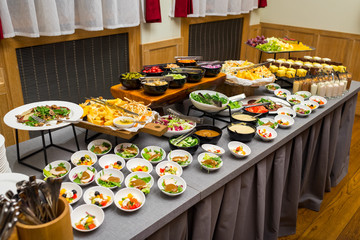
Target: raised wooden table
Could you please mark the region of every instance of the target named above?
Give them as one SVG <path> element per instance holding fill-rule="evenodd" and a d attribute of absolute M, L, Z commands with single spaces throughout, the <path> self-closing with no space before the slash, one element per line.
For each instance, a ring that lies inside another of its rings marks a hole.
<path fill-rule="evenodd" d="M 148 104 L 154 108 L 158 107 L 162 107 L 166 105 L 181 101 L 187 97 L 192 92 L 196 90 L 211 89 L 225 82 L 226 76 L 224 73 L 220 73 L 217 77 L 211 78 L 203 78 L 200 82 L 196 83 L 186 83 L 183 88 L 173 89 L 168 89 L 163 95 L 157 96 L 153 96 L 145 94 L 143 89 L 132 90 L 128 90 L 123 87 L 122 84 L 115 85 L 111 87 L 111 93 L 114 98 L 119 98 L 124 99 L 125 97 L 136 101 L 142 102 L 147 105 Z"/>

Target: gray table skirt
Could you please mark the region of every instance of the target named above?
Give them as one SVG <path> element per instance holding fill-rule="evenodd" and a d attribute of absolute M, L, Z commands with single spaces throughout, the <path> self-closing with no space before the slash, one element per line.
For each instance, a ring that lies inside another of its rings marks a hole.
<path fill-rule="evenodd" d="M 276 239 L 280 236 L 290 235 L 296 233 L 296 223 L 298 207 L 306 208 L 318 211 L 322 201 L 324 193 L 340 182 L 347 173 L 349 160 L 349 154 L 352 128 L 354 120 L 357 95 L 355 95 L 339 107 L 286 143 L 268 156 L 198 203 L 149 237 L 150 239 Z"/>

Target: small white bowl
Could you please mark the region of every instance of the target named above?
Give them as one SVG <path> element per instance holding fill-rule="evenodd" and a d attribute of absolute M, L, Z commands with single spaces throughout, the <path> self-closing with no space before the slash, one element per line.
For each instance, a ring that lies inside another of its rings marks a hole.
<path fill-rule="evenodd" d="M 312 96 L 309 98 L 309 100 L 317 102 L 319 105 L 319 107 L 323 107 L 327 104 L 327 100 L 323 97 L 319 96 L 314 96 L 316 95 Z M 323 104 L 320 103 L 322 102 Z"/>
<path fill-rule="evenodd" d="M 120 178 L 120 186 L 124 180 L 124 176 L 122 172 L 115 169 L 104 169 L 100 171 L 95 175 L 95 181 L 98 186 L 106 187 L 107 188 L 112 189 L 117 188 L 117 186 L 109 187 L 103 186 L 97 181 L 101 178 L 100 177 L 106 174 L 108 174 L 108 175 Z"/>
<path fill-rule="evenodd" d="M 163 136 L 170 138 L 174 136 L 176 136 L 188 133 L 189 132 L 195 128 L 196 127 L 196 123 L 194 121 L 194 125 L 190 128 L 185 130 L 178 131 L 174 131 L 168 130 Z M 170 115 L 165 115 L 161 117 L 167 118 Z"/>
<path fill-rule="evenodd" d="M 290 103 L 292 105 L 300 104 L 300 103 L 304 101 L 304 98 L 298 95 L 294 95 L 296 94 L 287 96 L 286 101 Z M 299 102 L 293 102 L 290 100 L 294 99 L 298 101 Z"/>
<path fill-rule="evenodd" d="M 151 189 L 154 183 L 154 179 L 149 173 L 143 172 L 133 172 L 129 174 L 125 179 L 125 186 L 128 188 L 134 188 L 130 186 L 130 182 L 132 177 L 137 176 L 140 178 L 146 178 L 150 177 L 151 179 L 148 184 L 149 184 L 149 185 Z"/>
<path fill-rule="evenodd" d="M 115 125 L 118 129 L 122 129 L 129 128 L 133 127 L 135 123 L 134 124 L 135 119 L 130 117 L 117 117 L 119 118 L 115 118 L 113 121 L 114 127 Z M 120 124 L 117 122 L 121 120 L 126 120 L 131 122 L 127 124 Z"/>
<path fill-rule="evenodd" d="M 173 175 L 180 176 L 181 176 L 183 172 L 182 168 L 178 163 L 171 161 L 164 161 L 157 164 L 157 165 L 155 169 L 158 176 L 160 177 L 166 175 L 172 175 L 172 174 L 168 173 L 161 173 L 161 169 L 163 169 L 167 166 L 169 167 L 171 166 L 177 168 L 176 174 L 173 174 Z"/>
<path fill-rule="evenodd" d="M 294 94 L 302 97 L 305 99 L 305 100 L 310 98 L 311 97 L 311 93 L 307 91 L 299 91 Z"/>
<path fill-rule="evenodd" d="M 274 119 L 268 118 L 262 118 L 258 119 L 257 124 L 259 126 L 269 126 L 267 125 L 263 125 L 265 124 L 261 125 L 259 124 L 259 120 L 262 121 L 260 122 L 266 123 L 270 122 L 275 125 L 273 129 L 277 129 L 278 128 L 278 124 L 275 124 L 276 122 Z"/>
<path fill-rule="evenodd" d="M 169 196 L 177 196 L 182 194 L 186 190 L 187 186 L 187 185 L 184 179 L 178 176 L 172 175 L 166 175 L 159 178 L 157 184 L 159 189 L 165 194 Z M 178 185 L 182 185 L 183 191 L 182 191 L 179 193 L 170 193 L 165 191 L 163 185 L 162 186 L 164 179 L 171 179 L 175 180 L 175 185 L 180 186 Z"/>
<path fill-rule="evenodd" d="M 104 212 L 100 207 L 93 205 L 87 204 L 83 204 L 85 205 L 81 205 L 75 209 L 73 211 L 71 214 L 71 219 L 72 225 L 74 229 L 83 232 L 88 232 L 92 231 L 96 229 L 103 223 L 105 216 Z M 82 218 L 86 217 L 89 214 L 96 217 L 94 218 L 97 220 L 97 224 L 95 228 L 87 230 L 78 229 L 75 224 L 79 222 L 81 219 Z"/>
<path fill-rule="evenodd" d="M 72 164 L 76 166 L 93 166 L 97 161 L 97 156 L 93 152 L 85 150 L 82 150 L 78 151 L 73 154 L 72 153 L 71 160 Z M 81 157 L 84 157 L 85 155 L 89 155 L 92 161 L 92 164 L 90 165 L 78 165 L 77 163 Z"/>
<path fill-rule="evenodd" d="M 271 83 L 266 85 L 265 84 L 265 88 L 268 92 L 273 93 L 274 93 L 274 91 L 281 88 L 280 85 L 279 85 L 275 83 Z M 272 90 L 268 88 L 270 87 L 273 86 L 277 88 L 278 89 Z"/>
<path fill-rule="evenodd" d="M 64 160 L 57 160 L 55 161 L 54 161 L 48 164 L 44 169 L 44 170 L 49 171 L 50 171 L 53 167 L 54 168 L 58 167 L 59 164 L 63 163 L 67 171 L 66 174 L 60 177 L 54 177 L 56 178 L 63 179 L 68 175 L 70 170 L 71 170 L 71 165 L 68 161 Z M 47 178 L 45 174 L 44 175 L 44 171 L 43 170 L 43 175 L 46 179 Z M 50 168 L 51 165 L 51 169 Z"/>
<path fill-rule="evenodd" d="M 200 110 L 211 113 L 216 112 L 218 112 L 224 109 L 225 109 L 229 102 L 229 100 L 227 96 L 219 92 L 208 90 L 196 90 L 198 91 L 193 91 L 193 92 L 189 94 L 189 98 L 194 106 Z M 195 100 L 190 96 L 193 94 L 198 94 L 200 93 L 204 94 L 203 95 L 207 93 L 211 95 L 213 95 L 218 94 L 219 96 L 227 99 L 227 102 L 220 107 L 213 105 L 201 103 Z"/>
<path fill-rule="evenodd" d="M 273 129 L 269 127 L 265 126 L 259 126 L 258 128 L 257 126 L 256 132 L 259 137 L 264 141 L 270 141 L 276 138 L 277 136 L 277 132 Z M 260 135 L 259 131 L 261 132 L 265 130 L 267 133 L 271 134 L 271 137 L 264 137 Z"/>
<path fill-rule="evenodd" d="M 277 112 L 278 115 L 282 115 L 289 116 L 293 118 L 296 117 L 296 113 L 293 109 L 285 107 L 278 109 Z"/>
<path fill-rule="evenodd" d="M 296 113 L 298 115 L 296 116 L 305 117 L 310 115 L 312 111 L 310 110 L 312 109 L 307 106 L 302 104 L 297 104 L 299 105 L 295 105 L 294 104 L 293 109 Z M 305 111 L 309 111 L 309 113 L 307 114 L 303 114 L 296 111 L 299 108 L 301 108 L 305 110 Z"/>
<path fill-rule="evenodd" d="M 83 193 L 82 188 L 78 185 L 74 183 L 68 182 L 65 182 L 61 183 L 61 185 L 60 192 L 61 190 L 62 189 L 66 189 L 68 191 L 76 190 L 77 198 L 75 199 L 70 203 L 68 204 L 73 204 L 79 201 L 79 199 L 81 199 Z"/>
<path fill-rule="evenodd" d="M 95 186 L 86 190 L 83 196 L 83 199 L 86 204 L 92 204 L 90 199 L 90 195 L 95 192 L 97 191 L 101 194 L 103 194 L 106 196 L 110 196 L 111 198 L 111 200 L 104 206 L 100 206 L 93 204 L 94 205 L 99 207 L 103 209 L 108 207 L 112 204 L 114 200 L 114 196 L 113 192 L 109 189 L 104 187 L 99 186 Z"/>
<path fill-rule="evenodd" d="M 115 154 L 109 154 L 102 156 L 99 160 L 99 166 L 104 169 L 115 169 L 120 171 L 120 170 L 124 169 L 126 164 L 124 159 L 121 157 Z M 109 164 L 113 164 L 117 162 L 120 161 L 121 163 L 121 169 L 114 168 Z M 106 167 L 107 166 L 109 167 Z"/>
<path fill-rule="evenodd" d="M 277 123 L 280 120 L 284 122 L 286 121 L 290 124 L 286 125 L 285 125 L 278 123 L 278 126 L 281 128 L 287 128 L 291 127 L 294 123 L 295 122 L 293 118 L 289 116 L 285 115 L 277 115 L 277 117 L 276 115 L 274 119 Z"/>
<path fill-rule="evenodd" d="M 126 160 L 137 157 L 140 151 L 138 147 L 134 144 L 130 143 L 120 143 L 122 144 L 118 144 L 114 149 L 114 153 L 118 155 Z M 130 157 L 131 156 L 126 156 L 122 153 L 120 153 L 120 149 L 123 148 L 127 148 L 131 146 L 134 146 L 137 150 L 137 151 L 136 155 L 134 155 Z"/>
<path fill-rule="evenodd" d="M 163 154 L 162 155 L 161 159 L 156 161 L 148 161 L 152 163 L 152 164 L 156 164 L 164 160 L 166 156 L 166 153 L 164 149 L 158 146 L 148 146 L 143 149 L 142 149 L 141 153 L 141 157 L 146 160 L 148 160 L 144 157 L 145 151 L 145 149 L 152 151 L 152 152 L 156 150 L 157 151 L 162 151 Z"/>
<path fill-rule="evenodd" d="M 146 198 L 144 193 L 138 189 L 134 188 L 124 188 L 120 190 L 119 190 L 115 195 L 114 201 L 116 206 L 121 210 L 127 212 L 131 212 L 139 210 L 145 203 Z M 122 199 L 123 198 L 127 197 L 129 193 L 133 195 L 141 204 L 138 208 L 134 209 L 122 209 L 119 203 Z"/>
<path fill-rule="evenodd" d="M 97 173 L 96 169 L 94 167 L 90 166 L 79 166 L 72 169 L 69 174 L 69 178 L 72 182 L 81 186 L 86 186 L 90 184 L 95 180 L 95 176 Z M 92 172 L 93 175 L 91 180 L 87 183 L 77 183 L 73 181 L 77 178 L 75 175 L 81 172 L 88 170 L 88 168 L 95 170 L 96 171 Z"/>
<path fill-rule="evenodd" d="M 308 107 L 313 111 L 317 109 L 318 107 L 319 109 L 319 104 L 317 102 L 310 100 L 305 100 L 307 101 L 303 101 L 301 104 L 306 106 Z"/>
<path fill-rule="evenodd" d="M 143 172 L 149 173 L 151 173 L 153 169 L 153 168 L 152 164 L 148 161 L 144 159 L 140 158 L 134 158 L 132 159 L 131 159 L 127 162 L 126 166 L 129 172 L 135 172 L 131 169 L 133 169 L 139 166 L 145 166 L 149 169 L 146 171 Z M 142 172 L 144 171 L 134 171 L 137 172 Z"/>
<path fill-rule="evenodd" d="M 203 168 L 209 171 L 213 171 L 219 169 L 223 166 L 223 162 L 221 158 L 221 162 L 217 168 L 211 168 L 207 167 L 202 164 L 202 161 L 205 156 L 205 154 L 209 155 L 211 157 L 219 157 L 215 154 L 207 152 L 204 152 L 198 155 L 198 161 L 202 168 Z"/>
<path fill-rule="evenodd" d="M 208 152 L 213 153 L 219 156 L 223 155 L 225 152 L 226 151 L 222 148 L 216 145 L 212 144 L 204 144 L 201 146 L 203 150 Z"/>
<path fill-rule="evenodd" d="M 286 99 L 287 96 L 292 94 L 291 93 L 291 92 L 286 89 L 278 89 L 274 91 L 274 95 L 277 97 L 281 98 L 282 99 Z M 286 96 L 282 95 L 280 94 L 286 94 Z"/>
<path fill-rule="evenodd" d="M 88 151 L 89 151 L 95 154 L 98 156 L 101 156 L 106 154 L 110 152 L 112 148 L 112 146 L 111 142 L 105 139 L 96 139 L 89 143 L 87 147 Z M 92 151 L 91 150 L 91 149 L 94 145 L 98 145 L 97 146 L 104 144 L 102 143 L 106 143 L 111 146 L 109 148 L 106 152 L 99 154 L 97 154 Z"/>
<path fill-rule="evenodd" d="M 244 158 L 250 155 L 251 154 L 251 150 L 249 146 L 241 142 L 237 141 L 232 141 L 228 143 L 228 148 L 233 156 L 237 157 L 238 158 Z M 244 152 L 245 152 L 245 155 L 239 154 L 240 153 L 235 153 L 234 150 L 240 146 L 242 147 Z"/>
<path fill-rule="evenodd" d="M 170 161 L 178 163 L 182 168 L 186 167 L 192 163 L 193 159 L 192 155 L 188 152 L 184 150 L 178 149 L 176 150 L 174 150 L 170 151 L 167 157 L 168 161 Z M 183 157 L 186 156 L 188 157 L 188 159 L 185 163 L 181 163 L 181 164 L 173 160 L 176 157 Z"/>

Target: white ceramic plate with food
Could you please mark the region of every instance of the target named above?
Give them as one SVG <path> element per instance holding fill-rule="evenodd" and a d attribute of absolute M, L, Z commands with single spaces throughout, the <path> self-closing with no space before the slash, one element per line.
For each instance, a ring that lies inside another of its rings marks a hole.
<path fill-rule="evenodd" d="M 143 172 L 131 172 L 125 179 L 125 186 L 128 188 L 136 188 L 140 190 L 145 194 L 149 194 L 152 187 L 154 183 L 154 179 L 149 173 Z"/>
<path fill-rule="evenodd" d="M 43 175 L 45 178 L 45 179 L 49 177 L 56 178 L 64 179 L 68 174 L 71 169 L 71 165 L 68 161 L 64 160 L 57 160 L 48 164 L 43 170 Z"/>
<path fill-rule="evenodd" d="M 182 168 L 186 167 L 192 163 L 193 159 L 192 155 L 187 151 L 179 149 L 175 150 L 170 151 L 167 157 L 168 161 L 172 161 L 178 163 Z"/>
<path fill-rule="evenodd" d="M 90 166 L 77 166 L 70 171 L 69 176 L 70 181 L 77 184 L 81 186 L 85 186 L 91 184 L 94 180 L 97 172 L 95 168 Z"/>
<path fill-rule="evenodd" d="M 72 211 L 71 215 L 71 219 L 72 225 L 74 229 L 83 232 L 87 232 L 92 231 L 96 229 L 103 223 L 105 216 L 104 211 L 99 207 L 94 205 L 88 204 L 83 204 L 85 205 L 81 205 Z M 90 226 L 88 225 L 93 224 L 95 225 Z M 90 227 L 92 229 L 87 229 Z"/>
<path fill-rule="evenodd" d="M 221 158 L 217 155 L 213 153 L 205 152 L 204 152 L 198 155 L 198 161 L 202 168 L 203 168 L 209 171 L 212 171 L 220 169 L 223 165 L 223 162 Z"/>
<path fill-rule="evenodd" d="M 296 94 L 292 95 L 288 95 L 286 99 L 291 105 L 294 105 L 299 104 L 304 101 L 304 98 L 298 95 L 294 95 Z"/>
<path fill-rule="evenodd" d="M 307 91 L 299 91 L 294 94 L 302 97 L 305 99 L 305 100 L 310 98 L 311 97 L 311 93 Z"/>
<path fill-rule="evenodd" d="M 319 104 L 317 102 L 310 100 L 305 100 L 307 101 L 302 101 L 304 102 L 300 103 L 308 107 L 313 111 L 317 109 L 318 107 L 319 109 Z"/>
<path fill-rule="evenodd" d="M 113 169 L 120 170 L 124 169 L 126 164 L 124 159 L 121 157 L 115 154 L 108 154 L 101 157 L 98 162 L 99 162 L 99 166 L 104 169 Z"/>
<path fill-rule="evenodd" d="M 119 187 L 121 187 L 121 184 L 124 180 L 124 176 L 122 172 L 115 169 L 102 169 L 102 170 L 98 172 L 95 176 L 95 181 L 98 186 L 107 187 L 105 188 L 113 189 Z"/>
<path fill-rule="evenodd" d="M 201 146 L 203 150 L 208 152 L 213 153 L 219 156 L 223 155 L 225 152 L 225 150 L 219 146 L 212 144 L 202 144 Z"/>
<path fill-rule="evenodd" d="M 81 150 L 72 154 L 71 159 L 72 164 L 76 166 L 93 166 L 97 161 L 97 155 L 94 153 L 90 151 L 85 150 Z"/>
<path fill-rule="evenodd" d="M 278 89 L 274 91 L 274 95 L 277 97 L 281 98 L 282 99 L 286 99 L 287 96 L 292 94 L 291 93 L 289 90 L 285 89 Z"/>
<path fill-rule="evenodd" d="M 153 164 L 156 164 L 164 160 L 166 156 L 166 153 L 164 149 L 158 146 L 148 146 L 141 150 L 141 157 L 146 160 Z"/>
<path fill-rule="evenodd" d="M 129 128 L 133 127 L 135 123 L 135 119 L 131 117 L 117 117 L 119 118 L 115 118 L 113 121 L 114 126 L 118 128 L 118 129 L 122 129 Z"/>
<path fill-rule="evenodd" d="M 229 98 L 225 95 L 219 92 L 208 90 L 196 90 L 198 91 L 193 91 L 193 92 L 189 94 L 189 98 L 194 106 L 200 110 L 211 113 L 216 112 L 218 112 L 224 109 L 225 109 L 229 102 Z M 226 102 L 221 104 L 223 105 L 220 107 L 210 104 L 201 103 L 193 98 L 193 95 L 197 95 L 200 93 L 203 95 L 209 94 L 210 96 L 218 94 L 219 97 L 222 98 L 226 99 Z"/>
<path fill-rule="evenodd" d="M 266 141 L 270 141 L 276 138 L 277 136 L 277 132 L 273 129 L 269 127 L 265 126 L 258 126 L 256 130 L 257 135 L 262 139 L 260 140 Z"/>
<path fill-rule="evenodd" d="M 50 121 L 46 124 L 40 127 L 27 126 L 23 123 L 18 122 L 16 116 L 21 115 L 27 111 L 33 108 L 43 106 L 50 106 L 55 105 L 61 107 L 65 107 L 71 110 L 67 120 L 71 120 L 75 121 L 80 119 L 83 114 L 83 109 L 77 104 L 65 101 L 42 101 L 40 102 L 36 102 L 27 104 L 16 108 L 11 110 L 4 116 L 4 120 L 5 124 L 12 128 L 20 130 L 34 131 L 45 130 L 49 130 L 64 127 L 72 123 L 68 122 L 62 122 L 57 125 L 57 120 Z"/>
<path fill-rule="evenodd" d="M 139 210 L 145 203 L 146 198 L 144 193 L 138 189 L 134 188 L 123 188 L 116 193 L 114 198 L 115 204 L 120 210 L 127 212 L 131 212 Z"/>
<path fill-rule="evenodd" d="M 273 93 L 274 93 L 274 91 L 281 88 L 280 85 L 279 85 L 275 83 L 271 83 L 266 85 L 265 84 L 265 88 L 268 92 Z"/>
<path fill-rule="evenodd" d="M 134 144 L 130 143 L 120 143 L 122 144 L 118 144 L 114 149 L 114 153 L 118 155 L 124 159 L 126 160 L 137 157 L 140 151 L 138 147 Z"/>
<path fill-rule="evenodd" d="M 112 148 L 112 146 L 111 142 L 105 139 L 96 139 L 89 143 L 87 147 L 87 150 L 92 152 L 98 156 L 101 156 L 106 154 L 110 152 Z"/>
<path fill-rule="evenodd" d="M 171 161 L 164 161 L 157 164 L 155 169 L 158 176 L 161 177 L 165 175 L 172 175 L 181 176 L 183 172 L 182 168 L 178 163 Z"/>
<path fill-rule="evenodd" d="M 83 196 L 83 199 L 86 204 L 92 204 L 97 206 L 103 209 L 108 207 L 113 203 L 114 199 L 114 193 L 109 189 L 104 187 L 98 186 L 93 186 L 95 187 L 88 188 L 85 192 Z"/>
<path fill-rule="evenodd" d="M 277 129 L 278 127 L 278 125 L 274 119 L 270 118 L 260 118 L 259 120 L 258 118 L 257 125 L 260 126 L 267 126 L 273 129 Z"/>
<path fill-rule="evenodd" d="M 249 97 L 248 97 L 243 100 L 242 101 L 244 105 L 247 104 L 255 104 L 256 100 L 257 101 L 265 102 L 261 100 L 265 100 L 268 101 L 272 104 L 268 107 L 269 109 L 269 114 L 277 114 L 277 109 L 286 107 L 290 108 L 291 106 L 288 102 L 282 99 L 276 97 L 266 96 L 251 96 Z"/>
<path fill-rule="evenodd" d="M 293 118 L 296 117 L 296 113 L 293 109 L 289 108 L 281 108 L 277 110 L 277 114 L 280 115 L 284 115 L 289 116 Z"/>
<path fill-rule="evenodd" d="M 187 187 L 187 185 L 184 179 L 178 176 L 174 175 L 165 175 L 161 177 L 158 180 L 157 185 L 158 183 L 158 188 L 165 194 L 169 196 L 177 196 L 181 194 L 183 194 Z"/>
<path fill-rule="evenodd" d="M 153 169 L 153 168 L 152 164 L 148 161 L 144 159 L 140 158 L 132 158 L 134 159 L 130 159 L 126 164 L 126 166 L 129 172 L 144 172 L 151 173 Z"/>
<path fill-rule="evenodd" d="M 249 146 L 241 142 L 237 141 L 232 141 L 228 143 L 228 148 L 233 156 L 234 156 L 238 158 L 242 158 L 246 157 L 251 154 L 251 150 Z"/>
<path fill-rule="evenodd" d="M 294 123 L 295 122 L 293 118 L 289 116 L 285 115 L 278 115 L 276 116 L 275 116 L 274 120 L 277 122 L 279 127 L 282 128 L 287 128 L 291 127 Z"/>
<path fill-rule="evenodd" d="M 167 132 L 162 136 L 164 136 L 169 138 L 187 133 L 194 129 L 196 126 L 196 124 L 197 123 L 186 120 L 180 119 L 179 121 L 175 121 L 179 118 L 173 117 L 169 117 L 169 115 L 165 115 L 161 117 L 160 118 L 160 119 L 156 122 L 161 124 L 163 123 L 167 123 L 168 127 L 168 128 Z"/>
<path fill-rule="evenodd" d="M 312 96 L 308 99 L 316 102 L 319 104 L 319 107 L 323 107 L 327 104 L 327 100 L 323 97 L 319 96 L 314 96 L 316 95 Z"/>
<path fill-rule="evenodd" d="M 83 193 L 82 188 L 78 185 L 74 183 L 70 182 L 62 182 L 60 190 L 60 196 L 61 196 L 65 198 L 69 204 L 73 204 L 77 202 L 81 199 Z"/>
<path fill-rule="evenodd" d="M 308 116 L 310 115 L 312 111 L 310 107 L 307 106 L 302 104 L 298 104 L 293 106 L 293 110 L 296 112 L 297 116 L 304 117 Z"/>

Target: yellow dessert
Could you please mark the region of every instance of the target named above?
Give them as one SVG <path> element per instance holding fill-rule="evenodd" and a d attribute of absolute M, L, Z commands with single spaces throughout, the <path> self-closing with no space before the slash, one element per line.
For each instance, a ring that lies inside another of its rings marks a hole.
<path fill-rule="evenodd" d="M 273 65 L 272 64 L 269 68 L 272 73 L 276 73 L 277 72 L 279 68 L 277 66 Z"/>
<path fill-rule="evenodd" d="M 286 71 L 286 75 L 284 75 L 288 78 L 294 78 L 295 77 L 295 73 L 297 72 L 294 71 Z"/>
<path fill-rule="evenodd" d="M 285 75 L 285 70 L 281 69 L 279 69 L 276 74 L 278 77 L 284 77 Z"/>

